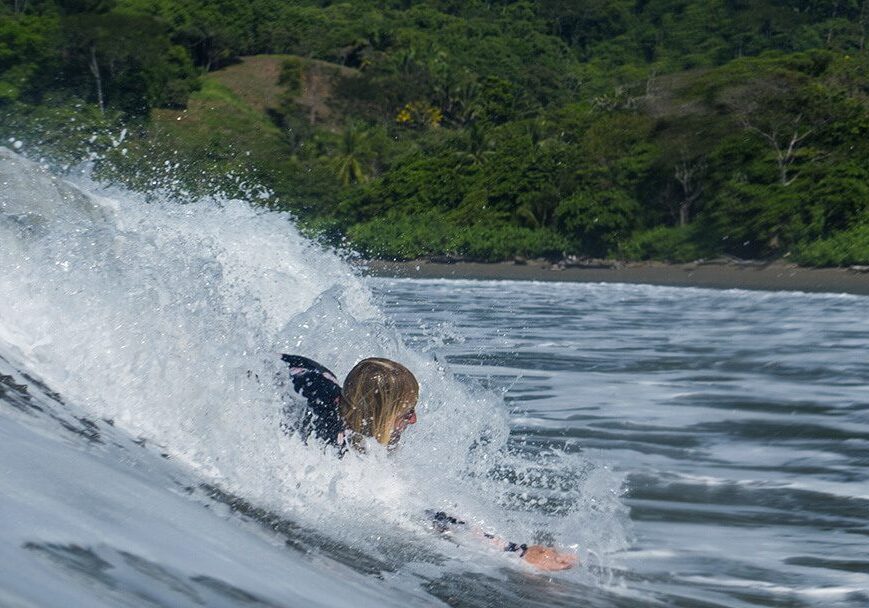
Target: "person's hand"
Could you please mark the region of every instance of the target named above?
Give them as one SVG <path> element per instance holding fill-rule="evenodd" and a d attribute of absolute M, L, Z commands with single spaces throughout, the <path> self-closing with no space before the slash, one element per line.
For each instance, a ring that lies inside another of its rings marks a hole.
<path fill-rule="evenodd" d="M 539 545 L 527 546 L 523 559 L 529 563 L 542 570 L 553 571 L 568 569 L 576 565 L 578 561 L 576 555 L 569 553 L 562 553 L 552 548 Z"/>

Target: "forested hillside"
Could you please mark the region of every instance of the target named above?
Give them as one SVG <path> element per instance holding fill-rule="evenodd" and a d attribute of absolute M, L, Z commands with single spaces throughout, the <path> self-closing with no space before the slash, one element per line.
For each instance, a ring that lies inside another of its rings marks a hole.
<path fill-rule="evenodd" d="M 292 211 L 308 230 L 372 256 L 404 258 L 445 254 L 482 260 L 565 255 L 682 261 L 725 254 L 746 258 L 784 257 L 808 265 L 869 264 L 869 0 L 420 0 L 332 2 L 269 0 L 5 0 L 0 5 L 0 134 L 33 155 L 45 154 L 65 164 L 90 157 L 99 174 L 147 191 L 157 185 L 192 194 L 221 191 Z"/>

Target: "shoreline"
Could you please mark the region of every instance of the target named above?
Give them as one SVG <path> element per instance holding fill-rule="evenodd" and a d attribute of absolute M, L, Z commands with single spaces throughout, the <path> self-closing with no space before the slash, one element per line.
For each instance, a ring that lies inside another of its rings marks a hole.
<path fill-rule="evenodd" d="M 869 271 L 844 268 L 807 268 L 780 262 L 766 263 L 703 263 L 669 264 L 657 262 L 637 263 L 620 263 L 565 267 L 540 260 L 530 260 L 526 263 L 503 262 L 495 263 L 460 262 L 450 263 L 415 260 L 410 261 L 366 260 L 359 264 L 366 276 L 401 278 L 543 281 L 647 284 L 661 286 L 774 291 L 795 291 L 815 293 L 844 293 L 856 295 L 869 295 Z"/>

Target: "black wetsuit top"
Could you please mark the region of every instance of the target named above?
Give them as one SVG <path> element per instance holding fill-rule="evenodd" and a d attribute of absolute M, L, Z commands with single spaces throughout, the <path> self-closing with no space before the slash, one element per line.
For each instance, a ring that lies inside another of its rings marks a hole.
<path fill-rule="evenodd" d="M 302 416 L 301 424 L 299 429 L 304 439 L 309 438 L 311 434 L 330 445 L 343 446 L 346 433 L 346 428 L 339 411 L 339 405 L 342 390 L 335 375 L 329 370 L 315 361 L 302 356 L 283 354 L 281 359 L 289 365 L 289 374 L 295 390 L 307 400 L 307 406 Z"/>

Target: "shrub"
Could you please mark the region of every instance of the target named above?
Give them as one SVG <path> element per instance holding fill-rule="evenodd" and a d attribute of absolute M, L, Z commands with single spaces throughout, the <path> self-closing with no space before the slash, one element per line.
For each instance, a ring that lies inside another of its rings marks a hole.
<path fill-rule="evenodd" d="M 434 253 L 441 253 L 447 250 L 452 230 L 443 217 L 436 213 L 404 216 L 394 213 L 381 216 L 366 222 L 351 226 L 347 234 L 353 246 L 365 255 L 381 258 L 411 259 Z"/>
<path fill-rule="evenodd" d="M 281 65 L 278 83 L 286 88 L 287 95 L 296 96 L 302 93 L 302 87 L 304 68 L 303 63 L 299 58 L 291 57 L 284 60 Z"/>
<path fill-rule="evenodd" d="M 827 239 L 817 241 L 799 246 L 794 253 L 794 260 L 801 264 L 811 266 L 834 266 L 865 265 L 869 264 L 869 224 L 862 224 Z"/>
<path fill-rule="evenodd" d="M 506 224 L 487 225 L 477 224 L 458 231 L 452 242 L 454 251 L 475 260 L 492 262 L 508 259 L 516 256 L 554 258 L 561 257 L 569 244 L 564 238 L 548 229 L 542 228 L 533 229 Z"/>
<path fill-rule="evenodd" d="M 560 232 L 572 236 L 575 245 L 579 247 L 582 253 L 601 257 L 617 246 L 621 239 L 628 234 L 635 221 L 638 211 L 638 203 L 622 190 L 612 189 L 599 191 L 581 191 L 560 202 L 555 211 L 555 219 Z"/>
<path fill-rule="evenodd" d="M 437 211 L 423 214 L 405 216 L 390 214 L 353 226 L 348 230 L 347 235 L 354 247 L 365 255 L 382 258 L 409 259 L 444 253 L 465 256 L 473 260 L 494 262 L 518 256 L 531 257 L 560 257 L 567 246 L 566 240 L 549 229 L 532 229 L 506 224 L 476 224 L 468 226 L 459 225 Z"/>
<path fill-rule="evenodd" d="M 671 227 L 661 226 L 636 233 L 619 247 L 618 255 L 624 259 L 640 261 L 644 260 L 657 259 L 673 262 L 687 262 L 715 255 L 716 251 L 710 244 L 702 242 L 700 230 L 695 224 L 684 227 Z"/>

